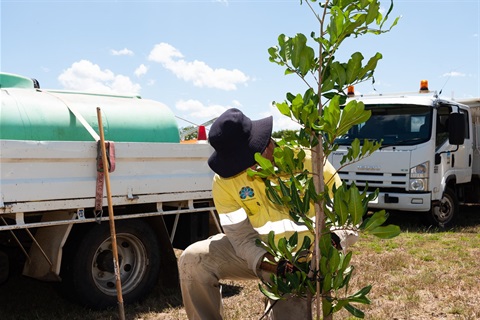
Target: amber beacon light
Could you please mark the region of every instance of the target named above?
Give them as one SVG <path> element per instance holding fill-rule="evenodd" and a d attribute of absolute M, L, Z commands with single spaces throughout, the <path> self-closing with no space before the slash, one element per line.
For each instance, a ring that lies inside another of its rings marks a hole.
<path fill-rule="evenodd" d="M 428 80 L 421 80 L 420 83 L 420 88 L 419 92 L 422 93 L 427 93 L 429 92 L 428 85 Z"/>
<path fill-rule="evenodd" d="M 347 96 L 354 96 L 355 94 L 354 87 L 355 86 L 352 85 L 348 86 L 347 91 Z"/>

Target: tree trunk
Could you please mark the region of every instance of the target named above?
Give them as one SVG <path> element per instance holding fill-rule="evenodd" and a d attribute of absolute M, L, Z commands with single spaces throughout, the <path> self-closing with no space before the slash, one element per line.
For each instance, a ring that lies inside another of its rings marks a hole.
<path fill-rule="evenodd" d="M 322 135 L 318 136 L 319 144 L 312 149 L 312 169 L 314 185 L 317 193 L 322 193 L 324 190 L 324 176 L 323 172 L 324 166 L 323 157 L 324 159 Z M 318 243 L 319 243 L 322 231 L 325 227 L 325 215 L 322 201 L 317 201 L 315 204 L 315 216 L 316 214 L 315 223 L 315 250 L 314 254 L 315 266 L 314 270 L 319 270 L 320 252 Z M 327 292 L 323 292 L 319 281 L 317 281 L 317 297 L 316 301 L 317 305 L 317 319 L 320 319 L 322 309 L 321 304 L 322 299 L 320 298 L 326 299 Z M 330 315 L 323 320 L 332 320 L 334 316 Z"/>

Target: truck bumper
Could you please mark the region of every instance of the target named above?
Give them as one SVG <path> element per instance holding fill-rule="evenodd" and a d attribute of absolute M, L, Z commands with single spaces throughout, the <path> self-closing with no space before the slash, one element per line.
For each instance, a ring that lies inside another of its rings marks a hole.
<path fill-rule="evenodd" d="M 378 197 L 374 200 L 369 203 L 369 208 L 379 210 L 384 209 L 388 209 L 397 211 L 401 211 L 424 212 L 429 211 L 431 207 L 431 193 L 416 193 L 412 194 L 404 193 L 379 193 Z"/>

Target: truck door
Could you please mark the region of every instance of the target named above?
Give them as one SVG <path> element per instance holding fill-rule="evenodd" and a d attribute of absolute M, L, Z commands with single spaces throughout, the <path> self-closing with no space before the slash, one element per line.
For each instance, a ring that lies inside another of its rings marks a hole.
<path fill-rule="evenodd" d="M 471 123 L 470 118 L 471 116 L 468 111 L 461 108 L 459 112 L 465 114 L 465 140 L 463 145 L 459 146 L 458 152 L 454 154 L 455 156 L 454 161 L 454 167 L 457 177 L 457 183 L 462 183 L 471 181 L 472 168 L 473 154 L 473 144 L 472 137 L 470 133 L 471 129 Z"/>
<path fill-rule="evenodd" d="M 453 171 L 456 177 L 456 183 L 462 183 L 469 182 L 471 178 L 472 170 L 473 150 L 472 146 L 473 146 L 472 138 L 470 132 L 470 116 L 468 110 L 461 109 L 454 106 L 446 106 L 439 109 L 439 124 L 437 129 L 443 125 L 448 128 L 448 117 L 451 112 L 459 112 L 465 115 L 465 139 L 464 144 L 459 146 L 457 151 L 453 152 L 458 146 L 453 145 L 446 150 L 451 150 L 450 159 L 450 167 Z M 439 137 L 440 133 L 437 133 L 437 137 Z M 446 142 L 448 145 L 448 138 Z"/>

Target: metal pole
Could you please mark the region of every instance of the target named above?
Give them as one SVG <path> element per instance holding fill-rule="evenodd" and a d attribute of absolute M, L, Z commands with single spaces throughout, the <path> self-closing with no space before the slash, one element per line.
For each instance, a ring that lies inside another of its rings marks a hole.
<path fill-rule="evenodd" d="M 111 194 L 109 174 L 109 168 L 107 159 L 103 127 L 101 113 L 101 109 L 97 106 L 97 115 L 99 127 L 100 138 L 102 153 L 102 160 L 105 180 L 107 195 L 108 203 L 108 207 L 110 230 L 112 242 L 113 259 L 116 282 L 117 297 L 119 309 L 119 315 L 121 320 L 125 320 L 124 304 L 123 301 L 120 272 L 118 261 L 118 251 L 116 237 L 114 218 L 113 207 L 112 203 Z"/>

